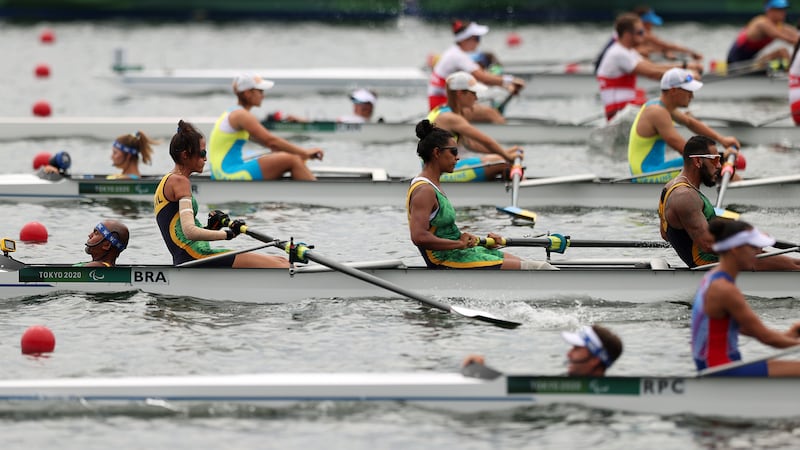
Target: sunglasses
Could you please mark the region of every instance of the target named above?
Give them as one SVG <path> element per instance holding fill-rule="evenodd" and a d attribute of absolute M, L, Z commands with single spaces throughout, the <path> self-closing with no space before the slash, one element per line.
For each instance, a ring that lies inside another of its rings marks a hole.
<path fill-rule="evenodd" d="M 441 150 L 449 150 L 453 156 L 457 156 L 458 154 L 458 147 L 456 146 L 448 146 L 446 147 L 440 147 Z"/>
<path fill-rule="evenodd" d="M 693 158 L 698 158 L 709 159 L 713 160 L 718 159 L 721 157 L 719 154 L 700 154 L 696 155 L 691 155 L 688 157 Z"/>

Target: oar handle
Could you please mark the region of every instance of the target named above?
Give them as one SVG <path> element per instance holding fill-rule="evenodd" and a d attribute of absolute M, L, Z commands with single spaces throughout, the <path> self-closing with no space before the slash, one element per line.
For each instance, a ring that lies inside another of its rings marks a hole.
<path fill-rule="evenodd" d="M 731 178 L 733 176 L 736 159 L 736 153 L 731 153 L 728 157 L 721 170 L 722 178 L 718 195 L 716 205 L 715 207 L 721 209 L 726 191 Z"/>

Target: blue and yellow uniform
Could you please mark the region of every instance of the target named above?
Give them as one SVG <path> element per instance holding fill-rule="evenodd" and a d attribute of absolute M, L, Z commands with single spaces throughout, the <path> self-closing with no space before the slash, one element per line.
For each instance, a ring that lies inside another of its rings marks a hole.
<path fill-rule="evenodd" d="M 687 232 L 682 229 L 677 229 L 670 226 L 666 219 L 665 209 L 667 200 L 674 189 L 680 186 L 685 186 L 695 190 L 703 201 L 703 206 L 702 213 L 708 222 L 716 216 L 714 205 L 707 199 L 703 193 L 696 189 L 690 184 L 686 182 L 677 182 L 670 187 L 663 189 L 659 201 L 658 211 L 661 229 L 666 235 L 668 240 L 679 256 L 689 267 L 693 267 L 718 262 L 718 257 L 716 254 L 704 252 L 694 242 Z"/>
<path fill-rule="evenodd" d="M 443 173 L 439 180 L 443 182 L 460 182 L 487 181 L 487 179 L 484 167 L 481 167 L 482 162 L 480 157 L 471 157 L 458 160 L 453 173 Z M 429 112 L 427 118 L 431 123 L 435 125 L 435 120 L 442 112 L 453 112 L 451 108 L 445 104 L 436 107 Z M 457 142 L 458 140 L 458 134 L 452 133 Z"/>
<path fill-rule="evenodd" d="M 237 106 L 227 110 L 218 118 L 210 135 L 208 145 L 208 161 L 210 166 L 212 179 L 223 180 L 263 180 L 262 173 L 257 158 L 246 161 L 243 158 L 243 147 L 248 142 L 250 134 L 245 130 L 234 130 L 228 120 L 230 113 L 242 107 Z"/>
<path fill-rule="evenodd" d="M 211 256 L 231 251 L 226 249 L 212 249 L 207 241 L 194 241 L 187 238 L 183 233 L 179 210 L 179 201 L 167 201 L 163 191 L 167 180 L 172 174 L 167 174 L 161 180 L 154 195 L 154 211 L 159 229 L 167 247 L 173 258 L 173 264 L 177 265 L 186 262 Z M 232 267 L 235 255 L 216 259 L 205 267 Z M 196 199 L 192 195 L 192 208 L 196 217 L 198 209 Z M 195 225 L 202 228 L 201 223 L 195 218 Z"/>
<path fill-rule="evenodd" d="M 634 179 L 631 181 L 642 183 L 664 183 L 674 178 L 683 166 L 683 158 L 681 157 L 665 161 L 666 143 L 659 134 L 649 137 L 643 137 L 637 134 L 637 125 L 644 110 L 648 107 L 654 105 L 664 106 L 660 99 L 655 99 L 647 102 L 642 106 L 635 119 L 631 128 L 628 147 L 628 158 L 631 175 L 635 175 L 672 168 L 677 169 L 673 172 Z"/>
<path fill-rule="evenodd" d="M 467 268 L 500 269 L 504 258 L 503 252 L 478 246 L 464 249 L 442 250 L 430 250 L 419 248 L 420 252 L 429 268 Z M 407 193 L 406 206 L 408 216 L 410 221 L 410 202 L 413 191 L 424 184 L 430 184 L 435 190 L 439 207 L 431 214 L 429 222 L 429 230 L 436 236 L 443 239 L 458 240 L 462 234 L 455 223 L 455 210 L 445 195 L 429 180 L 423 177 L 416 177 L 412 181 Z"/>
<path fill-rule="evenodd" d="M 733 284 L 734 280 L 727 272 L 718 271 L 707 274 L 704 278 L 693 302 L 691 320 L 691 339 L 693 359 L 698 370 L 742 360 L 738 345 L 739 325 L 730 315 L 723 318 L 711 318 L 704 312 L 704 306 L 707 290 L 711 283 L 718 279 L 725 279 Z M 768 376 L 767 361 L 761 361 L 713 374 L 717 376 Z"/>

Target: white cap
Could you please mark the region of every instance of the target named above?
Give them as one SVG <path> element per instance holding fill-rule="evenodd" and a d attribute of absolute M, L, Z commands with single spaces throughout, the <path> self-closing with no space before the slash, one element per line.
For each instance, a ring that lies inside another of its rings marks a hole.
<path fill-rule="evenodd" d="M 660 82 L 661 90 L 668 90 L 674 88 L 680 88 L 692 92 L 699 90 L 703 85 L 703 83 L 694 79 L 693 75 L 687 70 L 679 68 L 672 68 L 665 72 L 662 77 Z"/>
<path fill-rule="evenodd" d="M 467 90 L 479 94 L 485 92 L 488 88 L 484 85 L 480 83 L 469 73 L 463 71 L 459 71 L 452 74 L 446 78 L 447 87 L 452 91 L 463 90 Z"/>
<path fill-rule="evenodd" d="M 233 80 L 233 87 L 235 92 L 244 92 L 251 89 L 268 90 L 274 86 L 274 82 L 269 80 L 264 80 L 261 76 L 250 74 L 240 74 Z"/>
<path fill-rule="evenodd" d="M 466 27 L 459 31 L 455 32 L 455 41 L 460 42 L 474 36 L 482 36 L 488 33 L 489 29 L 489 26 L 480 25 L 474 22 L 470 22 Z"/>
<path fill-rule="evenodd" d="M 372 92 L 366 89 L 361 88 L 356 90 L 352 92 L 350 96 L 351 100 L 355 103 L 369 103 L 374 105 L 377 100 L 377 96 Z"/>
<path fill-rule="evenodd" d="M 561 334 L 564 341 L 571 345 L 581 347 L 586 347 L 591 354 L 599 358 L 605 367 L 609 367 L 614 361 L 610 357 L 602 341 L 591 326 L 585 326 L 577 332 L 562 332 Z"/>

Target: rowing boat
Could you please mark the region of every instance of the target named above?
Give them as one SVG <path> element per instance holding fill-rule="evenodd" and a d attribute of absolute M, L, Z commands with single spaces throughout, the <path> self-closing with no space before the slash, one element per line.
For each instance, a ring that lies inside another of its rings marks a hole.
<path fill-rule="evenodd" d="M 425 92 L 429 77 L 428 72 L 420 68 L 406 67 L 380 68 L 368 67 L 346 68 L 251 69 L 168 69 L 126 70 L 111 74 L 110 79 L 126 88 L 162 94 L 198 94 L 216 92 L 230 92 L 232 80 L 241 72 L 255 73 L 276 82 L 275 87 L 270 91 L 270 95 L 294 95 L 301 92 L 338 93 L 347 92 L 357 87 L 369 87 L 378 91 L 383 95 L 394 93 Z M 599 92 L 598 83 L 593 73 L 586 71 L 571 73 L 560 71 L 542 71 L 540 66 L 529 69 L 519 67 L 514 75 L 530 79 L 521 95 L 535 97 L 558 97 L 597 96 Z M 787 77 L 758 75 L 738 76 L 723 76 L 709 75 L 704 77 L 705 85 L 700 95 L 706 99 L 755 98 L 788 99 Z M 640 88 L 654 93 L 660 90 L 658 82 L 640 76 L 638 82 Z"/>
<path fill-rule="evenodd" d="M 82 137 L 109 141 L 134 130 L 140 130 L 155 138 L 168 138 L 174 135 L 177 117 L 0 117 L 0 140 L 15 140 Z M 394 143 L 415 141 L 413 130 L 415 121 L 356 124 L 348 124 L 331 121 L 319 121 L 304 123 L 262 121 L 265 127 L 280 136 L 288 139 L 309 138 L 327 141 L 355 141 L 367 143 Z M 591 120 L 587 124 L 580 120 L 574 123 L 557 121 L 539 117 L 517 117 L 508 119 L 507 124 L 475 124 L 478 129 L 502 142 L 569 144 L 585 144 L 595 130 L 603 131 L 597 121 Z M 738 120 L 699 117 L 721 134 L 736 136 L 742 143 L 754 145 L 773 143 L 800 143 L 800 128 L 790 124 L 762 126 Z M 207 135 L 211 133 L 216 117 L 195 117 L 185 119 L 196 126 Z M 690 136 L 689 131 L 679 127 L 683 135 Z"/>
<path fill-rule="evenodd" d="M 178 118 L 173 117 L 0 117 L 0 140 L 13 140 L 80 137 L 107 140 L 139 130 L 154 138 L 169 138 L 174 134 Z M 301 137 L 328 141 L 332 140 L 355 141 L 369 143 L 388 143 L 417 141 L 413 131 L 416 121 L 380 123 L 350 124 L 331 121 L 320 121 L 304 123 L 262 121 L 265 127 L 280 136 L 289 139 Z M 585 143 L 594 127 L 585 125 L 577 125 L 545 119 L 526 118 L 517 120 L 512 119 L 506 124 L 475 124 L 480 130 L 503 141 L 525 143 Z M 208 136 L 213 128 L 216 117 L 185 118 Z"/>
<path fill-rule="evenodd" d="M 38 379 L 0 380 L 0 409 L 48 407 L 72 403 L 79 406 L 127 405 L 175 407 L 179 405 L 238 404 L 253 407 L 282 408 L 302 403 L 395 403 L 415 405 L 439 410 L 469 413 L 527 409 L 552 405 L 578 405 L 596 409 L 660 415 L 686 415 L 742 419 L 790 418 L 799 416 L 795 394 L 800 394 L 798 378 L 724 378 L 624 376 L 594 378 L 530 375 L 501 375 L 493 379 L 472 378 L 456 373 L 403 372 L 399 373 L 270 373 L 254 374 Z"/>
<path fill-rule="evenodd" d="M 60 264 L 26 265 L 8 256 L 0 256 L 0 297 L 6 299 L 33 296 L 47 296 L 60 291 L 95 293 L 112 293 L 140 291 L 157 295 L 191 297 L 216 301 L 233 301 L 253 303 L 286 303 L 310 299 L 353 298 L 398 298 L 397 294 L 314 264 L 297 267 L 293 273 L 285 269 L 235 269 L 169 266 L 165 265 L 127 265 L 110 268 L 91 268 Z M 551 260 L 560 271 L 508 271 L 430 270 L 420 266 L 409 267 L 399 260 L 373 261 L 355 264 L 361 270 L 399 286 L 408 286 L 428 297 L 453 297 L 485 302 L 573 299 L 597 299 L 637 303 L 648 303 L 672 301 L 691 302 L 704 271 L 672 266 L 653 252 L 654 257 L 638 259 Z M 795 297 L 800 290 L 800 277 L 794 272 L 744 272 L 737 278 L 737 284 L 745 294 L 765 298 Z M 208 282 L 217 279 L 225 283 Z M 671 250 L 646 250 L 654 252 Z"/>
<path fill-rule="evenodd" d="M 333 168 L 326 169 L 319 167 L 314 169 L 319 178 L 316 182 L 294 181 L 286 179 L 271 181 L 216 181 L 205 175 L 191 176 L 192 189 L 197 198 L 206 204 L 217 204 L 233 202 L 261 203 L 266 202 L 313 205 L 337 208 L 354 208 L 381 206 L 404 207 L 409 178 L 391 177 L 382 169 Z M 519 206 L 526 208 L 559 207 L 606 207 L 654 210 L 663 184 L 633 183 L 628 179 L 612 179 L 588 173 L 544 178 L 531 178 L 520 182 Z M 24 202 L 36 202 L 61 200 L 121 198 L 136 201 L 151 202 L 161 176 L 146 176 L 136 180 L 107 179 L 105 175 L 84 174 L 52 179 L 33 173 L 23 174 L 0 174 L 0 200 Z M 727 204 L 771 208 L 800 208 L 800 174 L 750 179 L 729 183 L 726 200 Z M 510 196 L 503 182 L 454 182 L 444 184 L 443 189 L 456 205 L 507 205 Z M 717 197 L 713 189 L 702 187 L 709 199 Z"/>

